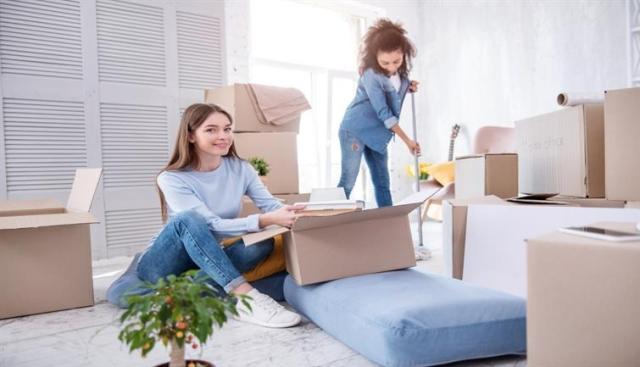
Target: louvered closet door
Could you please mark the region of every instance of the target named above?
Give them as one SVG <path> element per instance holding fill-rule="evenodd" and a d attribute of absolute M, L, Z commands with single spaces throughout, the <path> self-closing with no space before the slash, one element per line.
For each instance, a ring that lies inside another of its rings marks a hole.
<path fill-rule="evenodd" d="M 222 85 L 223 75 L 221 40 L 222 2 L 179 1 L 162 4 L 156 1 L 120 2 L 97 0 L 98 59 L 100 83 L 100 114 L 102 145 L 102 159 L 105 172 L 104 180 L 107 256 L 129 255 L 146 246 L 149 239 L 161 226 L 158 198 L 154 178 L 166 162 L 174 141 L 180 113 L 180 101 L 186 104 L 202 100 L 202 88 Z"/>
<path fill-rule="evenodd" d="M 173 143 L 181 111 L 190 103 L 202 101 L 202 89 L 218 86 L 224 83 L 223 22 L 223 2 L 190 0 L 134 0 L 128 1 L 106 0 L 29 0 L 0 0 L 0 143 L 0 196 L 12 198 L 55 197 L 66 200 L 76 167 L 104 167 L 103 176 L 92 210 L 102 223 L 92 227 L 93 258 L 110 257 L 135 253 L 146 246 L 151 237 L 161 226 L 155 176 L 166 162 Z"/>
<path fill-rule="evenodd" d="M 75 168 L 89 165 L 87 150 L 87 135 L 90 129 L 85 122 L 85 109 L 83 91 L 83 64 L 80 1 L 30 1 L 0 0 L 0 113 L 0 139 L 4 147 L 0 151 L 0 197 L 13 199 L 47 197 L 54 197 L 62 201 L 66 200 L 74 175 Z"/>

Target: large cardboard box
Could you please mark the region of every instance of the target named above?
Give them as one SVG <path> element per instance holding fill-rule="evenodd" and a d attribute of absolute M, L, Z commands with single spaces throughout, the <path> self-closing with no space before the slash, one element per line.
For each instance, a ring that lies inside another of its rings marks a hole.
<path fill-rule="evenodd" d="M 214 89 L 205 90 L 205 102 L 218 105 L 230 113 L 234 121 L 234 131 L 239 132 L 299 132 L 300 116 L 288 123 L 280 125 L 263 124 L 258 119 L 251 101 L 247 92 L 245 84 L 232 84 L 234 85 L 225 86 Z"/>
<path fill-rule="evenodd" d="M 640 103 L 640 87 L 627 89 L 606 91 L 605 96 L 605 168 L 606 198 L 613 200 L 625 200 L 636 201 L 640 200 L 640 150 Z"/>
<path fill-rule="evenodd" d="M 308 202 L 310 197 L 310 193 L 303 193 L 299 194 L 288 194 L 274 195 L 275 198 L 279 200 L 284 204 L 288 205 L 292 205 L 297 202 Z M 260 211 L 248 196 L 243 197 L 242 208 L 241 212 L 238 217 L 245 217 L 254 214 L 260 213 Z"/>
<path fill-rule="evenodd" d="M 502 291 L 522 297 L 527 297 L 526 253 L 525 240 L 539 236 L 562 227 L 587 225 L 594 222 L 609 221 L 636 222 L 640 221 L 640 209 L 623 208 L 589 207 L 549 205 L 499 205 L 469 205 L 467 211 L 467 221 L 463 280 L 482 286 Z"/>
<path fill-rule="evenodd" d="M 510 153 L 500 154 L 495 154 L 474 155 L 455 158 L 455 174 L 456 180 L 455 185 L 455 199 L 461 199 L 474 198 L 489 195 L 495 195 L 502 198 L 507 198 L 517 196 L 518 192 L 518 161 L 517 154 Z"/>
<path fill-rule="evenodd" d="M 76 176 L 66 207 L 54 200 L 2 201 L 0 207 L 0 319 L 86 306 L 94 305 L 91 254 L 91 246 L 89 225 L 97 221 L 89 211 L 102 169 L 81 169 L 76 172 Z"/>
<path fill-rule="evenodd" d="M 299 179 L 297 153 L 297 134 L 288 132 L 283 133 L 238 133 L 234 134 L 234 139 L 237 152 L 242 158 L 247 159 L 254 157 L 258 157 L 262 158 L 269 164 L 270 170 L 264 182 L 268 189 L 273 194 L 290 194 L 299 192 Z"/>
<path fill-rule="evenodd" d="M 527 365 L 533 367 L 560 366 L 638 366 L 640 359 L 640 350 L 638 342 L 640 338 L 640 292 L 638 288 L 640 281 L 640 242 L 610 242 L 556 232 L 527 240 L 528 287 L 527 314 Z M 635 231 L 635 223 L 596 223 L 597 226 L 627 231 Z"/>
<path fill-rule="evenodd" d="M 299 286 L 357 275 L 414 267 L 416 264 L 408 214 L 429 198 L 429 194 L 419 192 L 393 206 L 322 217 L 300 217 L 290 229 L 281 227 L 268 228 L 264 231 L 243 236 L 245 244 L 249 245 L 279 234 L 284 234 L 286 262 L 288 271 Z"/>
<path fill-rule="evenodd" d="M 563 195 L 579 197 L 604 197 L 605 192 L 604 171 L 604 113 L 602 104 L 586 104 L 568 108 L 516 122 L 517 149 L 519 164 L 519 190 L 524 193 L 558 193 Z"/>
<path fill-rule="evenodd" d="M 443 251 L 445 274 L 457 279 L 462 279 L 463 275 L 466 230 L 467 214 L 467 207 L 471 204 L 496 204 L 513 205 L 503 201 L 495 195 L 466 199 L 459 199 L 447 200 L 443 202 Z"/>

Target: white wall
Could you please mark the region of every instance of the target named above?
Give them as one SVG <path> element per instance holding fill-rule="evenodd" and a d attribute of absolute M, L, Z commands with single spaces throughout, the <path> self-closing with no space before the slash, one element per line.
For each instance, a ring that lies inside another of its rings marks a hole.
<path fill-rule="evenodd" d="M 425 125 L 421 130 L 421 141 L 426 148 L 428 158 L 435 161 L 446 158 L 451 123 L 459 123 L 465 126 L 455 154 L 467 153 L 470 148 L 468 143 L 475 130 L 484 125 L 511 126 L 514 120 L 559 109 L 554 100 L 560 91 L 586 91 L 601 92 L 606 89 L 621 88 L 628 86 L 628 67 L 630 58 L 627 52 L 628 38 L 626 0 L 520 0 L 432 1 L 421 2 L 422 42 L 419 46 L 423 83 L 419 108 L 421 120 Z"/>

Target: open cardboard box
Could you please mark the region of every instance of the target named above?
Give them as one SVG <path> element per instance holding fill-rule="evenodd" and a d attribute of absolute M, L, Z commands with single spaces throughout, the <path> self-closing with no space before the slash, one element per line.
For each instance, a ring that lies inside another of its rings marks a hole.
<path fill-rule="evenodd" d="M 467 282 L 501 291 L 525 298 L 527 297 L 527 258 L 525 241 L 555 230 L 561 227 L 582 226 L 595 222 L 609 221 L 640 222 L 640 209 L 620 208 L 620 202 L 611 202 L 609 207 L 604 207 L 602 200 L 595 200 L 596 207 L 588 207 L 588 201 L 579 206 L 573 203 L 569 205 L 501 204 L 480 205 L 470 204 L 467 209 L 465 244 L 462 279 Z"/>
<path fill-rule="evenodd" d="M 426 192 L 417 192 L 394 206 L 364 210 L 324 217 L 300 217 L 291 228 L 273 227 L 243 236 L 244 244 L 249 245 L 282 234 L 285 242 L 285 253 L 288 272 L 300 286 L 351 276 L 414 267 L 416 264 L 408 214 L 429 198 L 432 193 Z"/>
<path fill-rule="evenodd" d="M 489 195 L 472 198 L 447 200 L 443 204 L 443 225 L 442 229 L 443 239 L 443 252 L 445 275 L 461 280 L 463 276 L 463 272 L 467 216 L 467 210 L 469 205 L 491 204 L 510 205 L 516 205 L 505 201 L 494 195 Z"/>
<path fill-rule="evenodd" d="M 78 169 L 66 206 L 52 199 L 16 201 L 0 201 L 0 293 L 0 319 L 86 306 L 94 305 L 91 254 L 91 243 L 89 225 L 98 221 L 89 211 L 101 174 L 102 169 Z"/>

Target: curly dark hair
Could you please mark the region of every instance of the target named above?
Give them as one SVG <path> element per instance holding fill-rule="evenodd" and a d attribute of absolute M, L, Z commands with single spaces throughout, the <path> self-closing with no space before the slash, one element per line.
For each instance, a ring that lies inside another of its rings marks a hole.
<path fill-rule="evenodd" d="M 377 61 L 377 55 L 379 51 L 386 52 L 391 52 L 400 49 L 404 55 L 404 60 L 397 72 L 404 78 L 408 78 L 408 74 L 412 67 L 412 58 L 416 56 L 416 50 L 413 44 L 406 35 L 406 31 L 400 23 L 395 23 L 387 18 L 381 18 L 376 21 L 368 30 L 364 36 L 360 52 L 360 61 L 359 72 L 361 76 L 367 68 L 372 68 L 378 72 L 386 75 L 386 71 L 381 68 Z"/>

